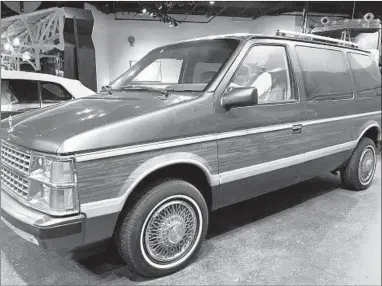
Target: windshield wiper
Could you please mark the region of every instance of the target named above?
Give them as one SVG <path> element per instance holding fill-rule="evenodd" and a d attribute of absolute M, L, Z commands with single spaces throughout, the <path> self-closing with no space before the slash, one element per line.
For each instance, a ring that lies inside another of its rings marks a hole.
<path fill-rule="evenodd" d="M 143 90 L 150 91 L 158 93 L 165 95 L 166 99 L 169 95 L 169 93 L 168 91 L 164 89 L 160 89 L 144 86 L 124 86 L 120 88 L 123 90 Z"/>
<path fill-rule="evenodd" d="M 101 91 L 105 91 L 109 93 L 109 95 L 112 95 L 113 93 L 113 89 L 110 87 L 112 86 L 106 85 L 102 87 L 101 90 Z"/>

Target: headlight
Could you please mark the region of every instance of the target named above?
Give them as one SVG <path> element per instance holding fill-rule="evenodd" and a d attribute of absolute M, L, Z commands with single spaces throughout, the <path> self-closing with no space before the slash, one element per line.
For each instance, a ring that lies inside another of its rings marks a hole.
<path fill-rule="evenodd" d="M 49 214 L 58 216 L 79 213 L 79 207 L 75 176 L 74 161 L 70 159 L 66 160 L 62 160 L 54 158 L 37 156 L 33 156 L 32 159 L 30 181 L 30 185 L 29 202 L 33 207 Z"/>

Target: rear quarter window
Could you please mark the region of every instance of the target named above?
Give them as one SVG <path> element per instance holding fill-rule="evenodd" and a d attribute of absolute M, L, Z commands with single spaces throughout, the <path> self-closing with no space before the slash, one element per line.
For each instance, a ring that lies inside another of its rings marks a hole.
<path fill-rule="evenodd" d="M 351 67 L 357 93 L 357 96 L 366 96 L 381 95 L 381 76 L 378 70 L 371 57 L 367 55 L 355 53 L 348 53 L 347 56 Z"/>
<path fill-rule="evenodd" d="M 41 82 L 41 97 L 43 101 L 61 101 L 68 100 L 72 99 L 72 96 L 60 85 L 55 83 L 47 82 Z"/>
<path fill-rule="evenodd" d="M 344 54 L 339 51 L 327 49 L 301 46 L 296 46 L 296 50 L 305 85 L 306 95 L 308 100 L 328 100 L 349 99 L 353 98 L 353 85 L 351 77 L 349 73 Z"/>

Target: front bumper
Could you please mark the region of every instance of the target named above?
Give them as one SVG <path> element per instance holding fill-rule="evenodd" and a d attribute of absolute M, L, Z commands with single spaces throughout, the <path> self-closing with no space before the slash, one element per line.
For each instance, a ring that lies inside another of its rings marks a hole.
<path fill-rule="evenodd" d="M 2 189 L 1 192 L 1 218 L 3 222 L 21 237 L 45 249 L 71 249 L 80 246 L 84 244 L 85 230 L 85 215 L 81 214 L 67 217 L 53 217 L 31 209 L 19 203 L 9 195 Z"/>

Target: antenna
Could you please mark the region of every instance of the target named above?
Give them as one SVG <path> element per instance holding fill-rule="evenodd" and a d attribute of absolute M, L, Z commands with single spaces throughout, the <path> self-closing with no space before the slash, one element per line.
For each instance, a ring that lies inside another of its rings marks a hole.
<path fill-rule="evenodd" d="M 358 48 L 358 45 L 352 42 L 348 41 L 340 40 L 333 38 L 304 33 L 296 32 L 293 31 L 277 30 L 276 34 L 277 36 L 281 36 L 295 38 L 306 40 L 314 41 L 322 43 L 326 43 L 339 45 L 352 48 Z"/>

